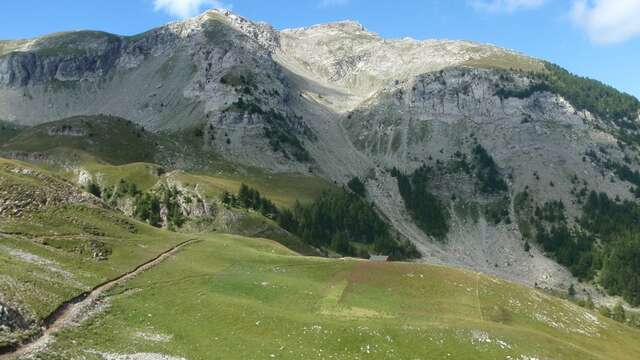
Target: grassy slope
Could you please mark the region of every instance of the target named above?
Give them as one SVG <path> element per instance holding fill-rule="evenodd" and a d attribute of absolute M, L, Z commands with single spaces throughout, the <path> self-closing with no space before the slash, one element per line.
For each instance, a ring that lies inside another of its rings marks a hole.
<path fill-rule="evenodd" d="M 24 51 L 24 45 L 31 43 L 30 51 L 40 55 L 49 56 L 60 56 L 71 55 L 80 56 L 85 54 L 97 43 L 118 41 L 119 36 L 99 31 L 69 31 L 49 34 L 32 40 L 16 40 L 14 41 L 0 40 L 0 57 L 7 55 L 13 52 Z"/>
<path fill-rule="evenodd" d="M 160 172 L 161 167 L 155 164 L 149 163 L 131 163 L 123 165 L 112 165 L 90 161 L 82 162 L 82 167 L 99 179 L 101 185 L 115 186 L 122 180 L 136 184 L 141 191 L 145 191 L 153 187 L 161 179 Z M 67 173 L 67 177 L 71 177 L 75 174 Z"/>
<path fill-rule="evenodd" d="M 243 174 L 224 171 L 217 173 L 210 171 L 206 173 L 193 173 L 182 171 L 176 171 L 162 175 L 158 175 L 158 171 L 161 167 L 152 163 L 133 163 L 122 165 L 111 165 L 88 158 L 78 165 L 100 179 L 102 185 L 115 185 L 122 179 L 135 183 L 143 191 L 148 190 L 159 182 L 166 180 L 179 183 L 186 187 L 193 188 L 197 186 L 200 193 L 209 198 L 217 198 L 225 191 L 237 193 L 242 182 L 256 189 L 282 207 L 292 207 L 297 200 L 303 203 L 310 203 L 319 196 L 322 191 L 332 189 L 335 185 L 319 177 L 285 173 L 271 174 L 254 168 Z M 66 172 L 62 175 L 71 180 L 76 176 L 73 172 Z"/>
<path fill-rule="evenodd" d="M 237 193 L 242 182 L 259 190 L 264 195 L 271 199 L 280 207 L 292 207 L 297 200 L 303 203 L 310 203 L 319 196 L 321 192 L 333 186 L 321 178 L 291 174 L 269 174 L 255 170 L 249 175 L 228 174 L 206 175 L 197 175 L 178 170 L 162 176 L 157 175 L 158 165 L 143 163 L 138 163 L 116 166 L 92 163 L 85 163 L 85 169 L 101 178 L 102 185 L 114 185 L 123 179 L 137 184 L 139 189 L 145 191 L 162 182 L 177 183 L 184 187 L 194 190 L 208 199 L 218 199 L 223 192 Z M 267 238 L 274 240 L 300 253 L 308 255 L 321 255 L 316 249 L 303 242 L 297 237 L 281 229 L 277 223 L 256 212 L 237 209 L 233 209 L 237 216 L 237 221 L 229 223 L 231 227 L 225 231 L 245 236 Z M 216 224 L 209 220 L 197 220 L 193 222 L 188 222 L 186 228 L 180 231 L 210 232 L 217 228 Z"/>
<path fill-rule="evenodd" d="M 0 291 L 4 302 L 19 305 L 23 312 L 42 319 L 63 301 L 105 280 L 132 268 L 186 238 L 200 237 L 206 241 L 188 246 L 173 258 L 133 280 L 111 291 L 109 309 L 78 327 L 61 333 L 50 351 L 41 355 L 42 359 L 92 357 L 90 350 L 125 353 L 154 352 L 181 356 L 192 359 L 229 358 L 317 358 L 445 358 L 468 359 L 522 358 L 587 359 L 628 359 L 640 356 L 640 332 L 591 313 L 568 302 L 547 296 L 537 291 L 470 272 L 443 267 L 401 263 L 374 263 L 363 261 L 301 257 L 275 242 L 229 235 L 190 235 L 165 232 L 128 219 L 110 210 L 95 206 L 77 204 L 44 208 L 21 218 L 0 218 L 0 232 L 18 234 L 0 237 Z M 51 178 L 48 183 L 6 169 L 31 167 L 21 162 L 1 160 L 2 178 L 20 182 L 25 187 L 54 187 Z M 112 250 L 108 260 L 95 260 L 86 246 L 93 243 Z M 169 341 L 154 342 L 138 336 L 140 332 L 169 335 Z"/>
<path fill-rule="evenodd" d="M 11 306 L 18 304 L 24 315 L 36 320 L 43 319 L 64 301 L 126 271 L 178 243 L 185 240 L 187 236 L 164 232 L 127 218 L 112 210 L 88 204 L 69 204 L 49 206 L 24 213 L 21 218 L 0 216 L 0 240 L 0 300 Z M 66 188 L 64 180 L 41 169 L 36 170 L 47 175 L 46 181 L 31 175 L 14 173 L 13 169 L 35 169 L 29 165 L 21 162 L 0 159 L 0 178 L 3 186 L 20 185 L 22 193 L 29 194 L 39 190 L 50 192 Z M 96 251 L 107 251 L 111 253 L 106 260 L 100 260 L 92 255 Z M 0 346 L 4 340 L 0 330 Z"/>
<path fill-rule="evenodd" d="M 10 122 L 7 122 L 0 120 L 0 145 L 9 140 L 15 136 L 20 132 L 21 128 L 17 126 Z"/>
<path fill-rule="evenodd" d="M 23 130 L 10 140 L 1 145 L 0 151 L 49 152 L 64 149 L 72 149 L 84 153 L 90 153 L 94 156 L 112 164 L 121 164 L 144 161 L 153 161 L 158 136 L 145 131 L 137 125 L 122 119 L 106 116 L 96 116 L 84 117 L 80 116 L 72 118 L 56 121 Z M 81 132 L 82 136 L 76 136 L 63 132 L 64 129 Z M 52 136 L 52 129 L 61 131 Z"/>
<path fill-rule="evenodd" d="M 273 242 L 219 234 L 185 249 L 175 257 L 128 283 L 113 290 L 109 310 L 78 328 L 66 331 L 59 336 L 53 351 L 70 358 L 80 354 L 92 358 L 86 350 L 121 353 L 154 352 L 194 359 L 324 358 L 409 359 L 419 358 L 438 359 L 518 359 L 541 358 L 566 359 L 630 359 L 640 357 L 640 332 L 590 313 L 568 302 L 547 296 L 537 291 L 469 272 L 434 266 L 299 257 Z M 140 332 L 170 336 L 166 342 L 155 342 L 139 337 Z"/>
<path fill-rule="evenodd" d="M 203 174 L 191 174 L 183 172 L 177 172 L 170 175 L 175 179 L 186 185 L 193 185 L 198 184 L 205 194 L 212 197 L 218 196 L 225 190 L 233 193 L 237 193 L 242 182 L 256 189 L 273 201 L 279 206 L 292 207 L 297 200 L 303 203 L 310 203 L 319 196 L 322 191 L 332 188 L 334 185 L 319 177 L 294 174 L 273 174 L 251 168 L 246 174 L 235 173 Z"/>
<path fill-rule="evenodd" d="M 469 60 L 463 64 L 467 66 L 494 69 L 508 70 L 512 69 L 535 72 L 545 72 L 545 66 L 543 62 L 539 60 L 522 55 L 509 53 L 505 53 L 498 55 L 494 55 L 478 59 Z"/>

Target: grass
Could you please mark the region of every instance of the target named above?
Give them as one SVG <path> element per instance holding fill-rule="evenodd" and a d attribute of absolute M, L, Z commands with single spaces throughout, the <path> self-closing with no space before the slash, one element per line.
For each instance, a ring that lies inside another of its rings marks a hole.
<path fill-rule="evenodd" d="M 133 163 L 122 165 L 111 165 L 102 163 L 90 162 L 86 162 L 83 167 L 89 172 L 98 176 L 102 185 L 116 186 L 121 180 L 125 180 L 130 183 L 135 183 L 140 191 L 145 191 L 153 187 L 161 178 L 161 174 L 164 170 L 158 165 L 150 163 Z M 72 176 L 72 174 L 67 174 L 67 176 Z"/>
<path fill-rule="evenodd" d="M 544 293 L 487 276 L 448 267 L 401 263 L 378 263 L 352 259 L 332 259 L 301 256 L 282 245 L 266 239 L 224 234 L 181 234 L 155 229 L 91 202 L 77 202 L 43 207 L 17 217 L 0 218 L 0 259 L 0 290 L 4 302 L 20 308 L 26 316 L 41 320 L 66 299 L 129 270 L 182 241 L 195 238 L 203 240 L 189 245 L 160 265 L 109 291 L 107 309 L 76 327 L 62 331 L 41 359 L 75 358 L 100 359 L 94 351 L 130 354 L 144 352 L 159 353 L 193 359 L 300 358 L 371 359 L 499 359 L 553 358 L 558 359 L 627 359 L 640 357 L 640 332 Z M 29 168 L 29 164 L 0 159 L 0 184 L 19 183 L 25 195 L 43 187 L 47 192 L 74 191 L 64 179 L 35 167 L 42 177 L 16 172 L 12 168 Z M 254 237 L 274 231 L 275 225 L 251 212 L 238 226 Z M 0 343 L 27 336 L 29 331 L 7 334 L 0 331 Z M 131 164 L 134 173 L 149 170 L 146 164 Z M 160 335 L 161 342 L 147 339 L 143 334 Z M 111 171 L 127 173 L 127 167 L 114 167 Z M 108 256 L 94 257 L 96 250 Z"/>
<path fill-rule="evenodd" d="M 175 172 L 169 176 L 187 185 L 198 186 L 207 196 L 216 197 L 226 191 L 237 193 L 242 183 L 256 189 L 279 206 L 293 207 L 296 201 L 306 204 L 312 202 L 325 190 L 331 189 L 334 185 L 320 177 L 281 173 L 270 173 L 256 169 L 249 169 L 248 173 L 237 173 L 222 172 L 215 174 L 208 173 L 196 174 L 181 172 Z"/>
<path fill-rule="evenodd" d="M 0 150 L 5 151 L 17 151 L 46 153 L 54 150 L 71 149 L 86 153 L 112 164 L 124 164 L 134 162 L 154 161 L 156 142 L 156 136 L 125 120 L 107 116 L 81 116 L 52 122 L 26 129 L 18 134 L 10 140 L 4 143 Z"/>
<path fill-rule="evenodd" d="M 371 359 L 444 358 L 461 359 L 534 358 L 575 359 L 630 359 L 640 355 L 640 332 L 596 315 L 563 300 L 550 297 L 540 292 L 477 274 L 445 267 L 398 263 L 376 263 L 353 260 L 336 260 L 301 257 L 272 242 L 218 234 L 185 249 L 172 259 L 111 291 L 109 310 L 79 327 L 59 334 L 52 350 L 63 357 L 74 357 L 91 350 L 120 353 L 152 352 L 184 357 L 188 359 L 301 358 Z M 168 335 L 167 342 L 148 341 L 137 335 L 142 332 Z"/>
<path fill-rule="evenodd" d="M 38 39 L 35 50 L 36 53 L 43 56 L 83 56 L 90 52 L 91 44 L 98 44 L 102 42 L 108 42 L 115 43 L 120 38 L 115 35 L 98 31 L 71 31 L 56 33 L 44 36 Z"/>
<path fill-rule="evenodd" d="M 543 62 L 539 60 L 522 55 L 514 54 L 505 52 L 500 54 L 496 54 L 478 59 L 473 59 L 466 61 L 463 65 L 490 69 L 513 70 L 520 70 L 530 72 L 546 72 L 545 66 Z"/>
<path fill-rule="evenodd" d="M 21 216 L 0 216 L 0 242 L 0 273 L 5 281 L 0 281 L 0 292 L 4 301 L 13 304 L 20 304 L 22 310 L 34 320 L 41 320 L 64 301 L 106 280 L 129 270 L 160 252 L 184 240 L 188 236 L 164 232 L 126 217 L 120 213 L 102 206 L 95 202 L 79 200 L 73 203 L 59 203 L 47 206 L 24 208 Z M 0 199 L 15 202 L 29 201 L 42 204 L 60 197 L 79 198 L 81 193 L 70 183 L 50 172 L 35 168 L 25 163 L 0 158 L 0 187 L 18 193 L 16 197 Z M 31 173 L 19 169 L 24 169 L 37 172 Z"/>
<path fill-rule="evenodd" d="M 0 146 L 5 142 L 9 140 L 15 136 L 20 132 L 21 128 L 21 127 L 16 125 L 11 122 L 8 122 L 0 120 Z"/>

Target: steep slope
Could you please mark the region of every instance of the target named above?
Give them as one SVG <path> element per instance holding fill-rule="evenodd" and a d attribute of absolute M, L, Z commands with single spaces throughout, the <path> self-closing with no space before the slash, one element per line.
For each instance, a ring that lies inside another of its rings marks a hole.
<path fill-rule="evenodd" d="M 2 312 L 0 331 L 0 348 L 4 349 L 28 339 L 38 333 L 40 325 L 62 303 L 123 272 L 167 249 L 186 237 L 181 235 L 171 235 L 161 232 L 110 209 L 98 199 L 78 189 L 72 184 L 51 173 L 21 162 L 10 161 L 0 158 L 0 305 Z"/>
<path fill-rule="evenodd" d="M 511 201 L 516 194 L 527 188 L 534 198 L 542 203 L 553 200 L 561 200 L 568 204 L 572 203 L 569 178 L 577 174 L 591 182 L 590 186 L 603 190 L 607 189 L 624 198 L 632 197 L 624 184 L 613 184 L 599 176 L 599 169 L 582 161 L 585 151 L 608 137 L 605 133 L 590 129 L 572 107 L 561 98 L 548 93 L 538 93 L 524 99 L 513 98 L 503 99 L 493 93 L 503 73 L 490 70 L 472 70 L 460 68 L 421 76 L 384 89 L 373 101 L 352 112 L 345 118 L 344 123 L 355 146 L 375 161 L 375 181 L 370 182 L 370 193 L 377 197 L 377 202 L 412 239 L 420 239 L 426 254 L 434 260 L 461 264 L 490 273 L 496 273 L 533 284 L 569 287 L 570 275 L 537 252 L 526 252 L 518 227 L 511 223 L 494 224 L 482 210 L 472 210 L 499 203 L 507 195 L 507 211 L 513 215 Z M 447 242 L 443 244 L 425 239 L 423 232 L 414 225 L 405 210 L 394 180 L 388 170 L 396 167 L 410 172 L 424 164 L 437 169 L 438 173 L 430 187 L 451 208 L 453 226 Z M 472 161 L 474 146 L 483 145 L 493 157 L 508 180 L 509 189 L 507 193 L 485 194 L 479 189 L 475 175 L 456 165 L 463 157 Z M 528 78 L 515 78 L 526 87 Z M 551 181 L 557 184 L 553 187 L 548 186 Z"/>

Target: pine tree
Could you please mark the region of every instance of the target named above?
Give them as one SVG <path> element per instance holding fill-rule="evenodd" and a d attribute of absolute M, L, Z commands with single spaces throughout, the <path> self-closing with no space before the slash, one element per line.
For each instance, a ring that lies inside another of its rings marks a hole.
<path fill-rule="evenodd" d="M 626 319 L 626 314 L 623 306 L 621 302 L 619 302 L 613 307 L 611 317 L 615 320 L 620 322 L 624 322 Z"/>
<path fill-rule="evenodd" d="M 353 177 L 347 184 L 348 188 L 356 194 L 360 196 L 361 197 L 365 197 L 366 195 L 366 189 L 364 184 L 360 179 L 359 177 Z"/>
<path fill-rule="evenodd" d="M 231 194 L 227 191 L 225 189 L 221 195 L 221 200 L 223 204 L 227 205 L 231 205 Z"/>
<path fill-rule="evenodd" d="M 89 182 L 87 185 L 87 192 L 88 192 L 95 196 L 99 198 L 101 197 L 101 190 L 99 186 L 95 183 L 93 182 Z"/>
<path fill-rule="evenodd" d="M 244 208 L 248 208 L 251 206 L 252 200 L 252 195 L 251 191 L 247 185 L 243 183 L 242 183 L 240 187 L 240 189 L 238 193 L 238 200 L 240 203 Z"/>
<path fill-rule="evenodd" d="M 588 309 L 594 309 L 594 303 L 591 294 L 587 294 L 587 298 L 585 302 L 585 307 Z"/>

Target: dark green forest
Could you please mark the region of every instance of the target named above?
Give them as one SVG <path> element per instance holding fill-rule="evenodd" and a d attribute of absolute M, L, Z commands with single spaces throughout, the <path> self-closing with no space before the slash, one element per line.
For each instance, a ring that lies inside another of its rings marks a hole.
<path fill-rule="evenodd" d="M 482 193 L 489 194 L 495 194 L 507 191 L 508 187 L 506 182 L 502 177 L 494 160 L 488 153 L 485 148 L 478 144 L 473 149 L 474 161 L 476 168 L 476 176 L 479 182 L 479 188 Z"/>
<path fill-rule="evenodd" d="M 640 101 L 633 96 L 619 91 L 599 81 L 585 77 L 578 76 L 557 65 L 545 62 L 545 72 L 528 72 L 527 74 L 535 81 L 527 87 L 521 89 L 501 86 L 496 89 L 495 95 L 504 98 L 526 98 L 537 92 L 549 91 L 557 94 L 568 100 L 577 110 L 586 110 L 606 121 L 612 122 L 624 129 L 639 130 L 638 124 L 633 120 L 637 119 L 640 108 Z M 507 79 L 505 74 L 502 79 Z"/>
<path fill-rule="evenodd" d="M 381 219 L 373 205 L 354 193 L 340 189 L 324 192 L 319 198 L 309 205 L 302 205 L 298 203 L 292 210 L 282 209 L 278 219 L 280 225 L 285 229 L 297 235 L 310 245 L 320 248 L 328 248 L 344 255 L 368 258 L 368 249 L 378 254 L 389 255 L 392 260 L 401 260 L 421 257 L 419 253 L 413 244 L 394 235 L 389 225 Z M 365 246 L 356 246 L 352 244 L 360 244 Z"/>
<path fill-rule="evenodd" d="M 449 231 L 449 215 L 447 209 L 439 199 L 428 190 L 429 179 L 432 174 L 432 168 L 423 165 L 419 168 L 409 175 L 404 174 L 395 168 L 391 170 L 391 175 L 397 179 L 399 191 L 405 203 L 406 208 L 418 226 L 427 234 L 442 241 Z"/>
<path fill-rule="evenodd" d="M 568 225 L 564 205 L 556 200 L 536 207 L 532 221 L 535 229 L 535 239 L 543 249 L 561 264 L 565 265 L 575 276 L 584 281 L 595 279 L 611 294 L 623 296 L 630 304 L 640 305 L 640 237 L 636 234 L 640 233 L 640 205 L 631 201 L 618 201 L 610 199 L 606 194 L 592 191 L 588 196 L 583 206 L 583 214 L 578 220 L 578 226 L 572 227 Z"/>
<path fill-rule="evenodd" d="M 303 205 L 297 202 L 293 209 L 280 209 L 269 199 L 261 195 L 259 191 L 246 185 L 242 184 L 237 195 L 226 192 L 222 194 L 221 201 L 228 206 L 232 206 L 255 210 L 265 216 L 276 220 L 282 228 L 300 237 L 305 243 L 320 249 L 329 249 L 342 255 L 369 258 L 369 251 L 379 254 L 389 255 L 392 260 L 401 260 L 419 258 L 420 254 L 412 243 L 393 235 L 389 225 L 380 218 L 374 206 L 363 198 L 365 194 L 362 182 L 358 179 L 350 182 L 357 192 L 350 192 L 342 188 L 322 193 L 320 197 L 310 204 Z"/>
<path fill-rule="evenodd" d="M 637 118 L 640 107 L 640 102 L 634 97 L 628 94 L 620 92 L 614 88 L 599 81 L 588 78 L 575 75 L 571 73 L 559 66 L 551 63 L 545 63 L 546 73 L 542 75 L 552 91 L 564 97 L 575 107 L 580 110 L 587 110 L 605 120 L 613 121 L 621 125 L 623 119 L 631 120 Z"/>

